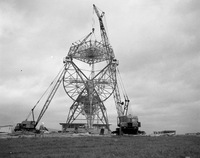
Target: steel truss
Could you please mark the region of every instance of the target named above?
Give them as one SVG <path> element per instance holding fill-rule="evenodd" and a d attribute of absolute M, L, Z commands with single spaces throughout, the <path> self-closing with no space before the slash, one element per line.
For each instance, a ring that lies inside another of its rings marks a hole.
<path fill-rule="evenodd" d="M 109 124 L 106 109 L 104 103 L 113 93 L 115 89 L 117 83 L 116 74 L 116 68 L 118 65 L 118 61 L 114 57 L 114 53 L 112 48 L 109 43 L 102 19 L 103 15 L 99 13 L 96 7 L 94 5 L 94 9 L 100 22 L 101 42 L 94 40 L 88 39 L 94 34 L 94 29 L 92 29 L 92 32 L 87 35 L 83 40 L 75 42 L 71 46 L 67 56 L 65 57 L 64 62 L 66 66 L 66 70 L 63 79 L 63 86 L 66 92 L 70 98 L 74 101 L 70 108 L 66 123 L 67 123 L 68 127 L 76 120 L 81 116 L 85 116 L 86 122 L 88 128 L 92 128 L 95 121 L 98 123 L 104 124 L 107 129 L 109 129 Z M 90 70 L 83 70 L 89 66 Z M 98 66 L 98 70 L 96 69 Z"/>

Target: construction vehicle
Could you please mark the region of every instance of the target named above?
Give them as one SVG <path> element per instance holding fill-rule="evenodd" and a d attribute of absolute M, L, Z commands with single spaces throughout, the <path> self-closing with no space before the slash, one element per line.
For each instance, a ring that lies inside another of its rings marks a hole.
<path fill-rule="evenodd" d="M 114 92 L 114 98 L 117 111 L 118 116 L 117 121 L 117 126 L 116 131 L 111 132 L 114 133 L 118 134 L 116 135 L 130 134 L 135 135 L 143 133 L 144 132 L 139 131 L 139 127 L 141 127 L 141 122 L 139 122 L 138 117 L 131 114 L 128 114 L 128 109 L 130 101 L 126 92 L 124 88 L 122 80 L 118 80 L 118 82 L 122 82 L 119 84 L 121 85 L 121 89 L 117 86 Z M 123 94 L 124 98 L 124 103 L 121 99 L 121 93 Z M 121 79 L 121 77 L 117 77 L 120 79 Z M 118 73 L 120 76 L 119 72 L 118 70 Z"/>
<path fill-rule="evenodd" d="M 138 121 L 138 117 L 136 116 L 132 116 L 130 113 L 127 117 L 126 115 L 124 116 L 119 116 L 118 119 L 118 126 L 119 126 L 114 133 L 116 133 L 118 135 L 128 134 L 132 134 L 135 135 L 140 134 L 139 128 L 141 125 L 142 124 Z"/>
<path fill-rule="evenodd" d="M 36 132 L 35 123 L 36 125 L 35 121 L 30 121 L 26 120 L 24 121 L 20 122 L 22 123 L 17 123 L 17 125 L 16 125 L 14 130 L 15 132 L 18 131 L 32 131 Z"/>
<path fill-rule="evenodd" d="M 117 126 L 118 126 L 115 131 L 111 132 L 114 134 L 120 135 L 127 134 L 138 135 L 136 134 L 141 134 L 145 133 L 143 131 L 139 131 L 139 127 L 141 127 L 141 122 L 139 122 L 138 117 L 131 114 L 128 114 L 128 109 L 130 101 L 126 92 L 123 85 L 122 80 L 118 80 L 118 82 L 120 81 L 122 86 L 121 89 L 119 89 L 118 85 L 114 91 L 114 98 L 117 111 L 118 116 L 117 119 Z M 123 93 L 124 98 L 124 102 L 122 101 L 121 100 L 121 93 Z"/>
<path fill-rule="evenodd" d="M 142 124 L 138 121 L 138 117 L 136 116 L 130 115 L 132 114 L 127 115 L 128 111 L 128 108 L 130 100 L 129 101 L 128 95 L 127 95 L 123 85 L 122 80 L 121 80 L 121 84 L 119 84 L 120 79 L 119 81 L 117 78 L 116 83 L 116 84 L 113 94 L 118 115 L 117 123 L 118 127 L 115 132 L 114 130 L 112 133 L 116 133 L 117 135 L 126 134 L 135 134 L 133 135 L 140 133 L 139 128 L 141 125 Z M 106 48 L 110 45 L 106 31 L 105 26 L 104 28 L 103 18 L 105 13 L 104 12 L 100 12 L 94 4 L 93 6 L 95 11 L 98 17 L 100 25 L 100 28 L 102 40 L 105 46 L 107 46 Z M 110 55 L 113 60 L 117 61 L 115 58 L 114 52 L 109 50 L 111 50 L 112 49 L 107 49 L 107 51 L 112 55 Z M 116 67 L 116 75 L 118 75 L 118 78 L 121 79 L 119 71 L 118 67 L 117 69 Z M 122 102 L 120 92 L 124 94 L 124 102 Z M 121 92 L 120 90 L 118 86 L 118 85 L 122 85 L 121 88 Z M 116 62 L 118 66 L 118 64 L 120 63 Z"/>
<path fill-rule="evenodd" d="M 31 110 L 31 111 L 28 115 L 26 119 L 20 123 L 17 123 L 17 124 L 14 129 L 14 131 L 28 131 L 38 133 L 40 132 L 40 130 L 36 128 L 36 127 L 46 111 L 54 96 L 61 82 L 63 77 L 63 73 L 66 71 L 65 68 L 62 68 L 62 69 L 58 74 L 56 77 L 51 83 L 47 89 Z M 37 119 L 35 120 L 34 110 L 40 102 L 42 98 L 43 98 L 45 94 L 47 94 L 48 92 L 48 96 Z M 28 120 L 31 115 L 32 115 L 32 120 Z"/>

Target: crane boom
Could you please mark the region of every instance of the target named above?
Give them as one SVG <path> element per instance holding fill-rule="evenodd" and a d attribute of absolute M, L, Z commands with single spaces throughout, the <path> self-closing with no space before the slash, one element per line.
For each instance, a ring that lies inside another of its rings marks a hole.
<path fill-rule="evenodd" d="M 104 26 L 103 21 L 102 19 L 105 13 L 103 11 L 100 15 L 100 13 L 96 6 L 93 4 L 93 7 L 96 13 L 99 20 L 100 28 L 101 36 L 104 46 L 106 49 L 110 58 L 114 58 L 114 53 L 112 49 L 111 48 L 107 34 Z"/>
<path fill-rule="evenodd" d="M 64 73 L 65 73 L 67 68 L 66 67 L 67 65 L 65 64 L 61 71 L 59 73 L 54 80 L 50 85 L 42 96 L 38 101 L 35 106 L 31 109 L 31 111 L 25 121 L 21 121 L 23 122 L 17 124 L 14 130 L 15 131 L 30 131 L 38 133 L 36 132 L 40 131 L 36 129 L 36 127 L 46 111 L 49 106 L 49 105 L 51 102 L 57 90 L 58 89 L 63 77 Z M 52 85 L 53 85 L 52 89 L 50 92 L 50 93 L 47 98 L 44 105 L 43 106 L 42 110 L 41 110 L 36 122 L 35 121 L 34 110 L 44 95 L 47 91 Z M 31 114 L 32 114 L 33 119 L 32 121 L 28 121 L 28 119 Z M 54 83 L 55 83 L 54 86 L 53 83 Z"/>
<path fill-rule="evenodd" d="M 119 116 L 123 116 L 123 109 L 122 105 L 123 103 L 121 101 L 121 97 L 119 92 L 119 88 L 117 84 L 116 83 L 116 87 L 114 91 L 114 96 L 113 94 L 114 98 L 116 107 L 118 115 Z"/>
<path fill-rule="evenodd" d="M 140 122 L 138 122 L 138 118 L 137 116 L 127 115 L 129 103 L 128 95 L 124 94 L 124 102 L 122 102 L 118 85 L 117 80 L 116 81 L 116 85 L 114 90 L 113 93 L 114 98 L 118 116 L 118 124 L 119 128 L 117 128 L 115 132 L 118 134 L 124 133 L 131 134 L 136 134 L 138 133 L 138 129 L 140 126 Z M 110 45 L 106 31 L 102 19 L 105 13 L 103 12 L 99 12 L 99 11 L 95 5 L 93 5 L 93 7 L 96 13 L 99 20 L 100 26 L 101 37 L 105 48 L 108 54 L 110 60 L 116 60 L 115 57 L 113 50 Z M 116 68 L 114 71 L 116 72 Z"/>
<path fill-rule="evenodd" d="M 112 59 L 114 59 L 115 56 L 113 50 L 108 48 L 111 48 L 108 38 L 103 22 L 103 20 L 102 19 L 105 13 L 103 12 L 102 11 L 100 15 L 100 13 L 96 6 L 93 3 L 93 7 L 99 20 L 101 36 L 102 40 L 107 51 Z M 117 83 L 116 86 L 113 92 L 114 96 L 115 103 L 118 115 L 119 116 L 117 117 L 125 115 L 123 114 L 128 112 L 124 112 L 127 111 L 128 107 L 128 105 L 126 101 L 124 102 L 126 103 L 125 106 L 121 100 L 121 98 L 118 85 Z"/>
<path fill-rule="evenodd" d="M 61 82 L 65 71 L 66 71 L 65 67 L 64 67 L 60 74 L 60 75 L 57 80 L 48 97 L 46 100 L 46 101 L 41 111 L 35 124 L 35 128 L 43 116 L 52 100 Z"/>
<path fill-rule="evenodd" d="M 70 48 L 69 55 L 67 56 L 71 57 L 75 57 L 77 53 L 78 48 L 91 36 L 94 31 L 94 29 L 92 29 L 92 33 L 91 31 L 82 41 L 79 41 L 79 43 L 75 43 L 74 45 L 74 42 Z"/>
<path fill-rule="evenodd" d="M 118 115 L 118 117 L 125 116 L 127 115 L 129 103 L 130 102 L 127 95 L 125 93 L 124 96 L 124 102 L 122 102 L 120 93 L 119 88 L 117 83 L 116 86 L 116 87 L 114 91 L 114 96 L 113 94 L 114 98 L 116 107 Z"/>

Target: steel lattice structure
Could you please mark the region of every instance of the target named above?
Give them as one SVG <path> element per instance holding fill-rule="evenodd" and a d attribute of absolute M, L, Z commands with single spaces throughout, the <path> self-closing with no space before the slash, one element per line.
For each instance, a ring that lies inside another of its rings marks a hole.
<path fill-rule="evenodd" d="M 65 91 L 69 97 L 74 101 L 70 108 L 66 123 L 64 123 L 64 130 L 74 123 L 75 120 L 79 120 L 81 115 L 84 119 L 87 129 L 92 128 L 95 121 L 98 127 L 105 126 L 109 130 L 109 125 L 107 113 L 104 103 L 109 97 L 113 94 L 114 99 L 118 115 L 118 126 L 124 125 L 123 118 L 127 118 L 127 114 L 129 103 L 128 95 L 124 94 L 124 102 L 121 101 L 120 90 L 118 86 L 117 79 L 117 71 L 119 74 L 119 70 L 117 68 L 118 62 L 115 58 L 114 52 L 109 42 L 108 38 L 103 22 L 104 12 L 100 12 L 94 4 L 93 6 L 94 10 L 98 18 L 100 26 L 101 41 L 98 41 L 91 38 L 96 35 L 94 35 L 94 27 L 92 30 L 84 39 L 73 43 L 69 50 L 68 54 L 64 59 L 64 66 L 54 80 L 49 86 L 45 92 L 32 109 L 25 121 L 18 124 L 17 130 L 32 130 L 37 131 L 36 127 L 41 119 L 48 108 L 62 81 L 63 85 Z M 48 92 L 49 88 L 51 88 L 50 92 L 36 120 L 35 119 L 34 110 L 39 103 L 43 96 Z M 135 129 L 135 125 L 130 129 L 131 133 L 137 133 L 139 125 Z M 28 121 L 28 117 L 32 115 L 33 121 Z M 124 123 L 127 125 L 127 122 Z"/>
<path fill-rule="evenodd" d="M 66 92 L 70 98 L 74 101 L 70 108 L 66 123 L 69 125 L 75 121 L 80 115 L 84 116 L 87 121 L 87 127 L 91 128 L 94 122 L 95 121 L 99 121 L 103 124 L 105 124 L 106 128 L 109 129 L 109 124 L 106 109 L 104 103 L 113 93 L 115 89 L 117 83 L 116 76 L 116 69 L 118 62 L 114 57 L 113 50 L 108 41 L 107 35 L 102 21 L 103 12 L 101 16 L 99 13 L 95 6 L 93 6 L 99 19 L 100 24 L 101 38 L 102 38 L 101 42 L 95 40 L 91 40 L 90 38 L 94 32 L 94 30 L 85 37 L 82 41 L 74 42 L 71 47 L 67 55 L 64 60 L 65 68 L 65 72 L 63 78 L 63 86 Z M 86 70 L 86 68 L 90 68 Z"/>
<path fill-rule="evenodd" d="M 103 102 L 110 97 L 114 90 L 116 85 L 116 71 L 117 61 L 111 58 L 107 52 L 107 50 L 101 42 L 93 41 L 89 40 L 89 41 L 82 42 L 76 45 L 72 45 L 69 52 L 67 57 L 65 57 L 66 70 L 63 79 L 63 85 L 65 90 L 68 95 L 74 102 L 70 108 L 69 114 L 67 119 L 67 123 L 69 124 L 76 120 L 80 114 L 85 116 L 87 120 L 87 124 L 90 129 L 93 124 L 95 119 L 99 120 L 108 127 L 108 120 L 106 112 L 106 108 Z M 82 70 L 78 64 L 80 65 L 80 61 L 88 64 L 91 69 L 90 71 L 86 71 Z M 101 70 L 95 70 L 95 65 L 101 62 L 101 66 L 104 65 Z"/>

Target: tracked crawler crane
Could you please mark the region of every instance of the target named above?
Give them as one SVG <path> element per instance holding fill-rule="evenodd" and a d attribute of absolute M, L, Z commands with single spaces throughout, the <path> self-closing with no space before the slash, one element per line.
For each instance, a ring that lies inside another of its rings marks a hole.
<path fill-rule="evenodd" d="M 118 66 L 118 62 L 117 62 L 117 66 L 116 65 L 115 72 L 116 82 L 115 87 L 113 93 L 114 98 L 118 116 L 117 122 L 118 122 L 117 124 L 119 128 L 117 128 L 115 129 L 117 130 L 112 133 L 121 134 L 138 134 L 138 130 L 141 125 L 142 124 L 138 121 L 138 117 L 136 116 L 132 116 L 131 114 L 127 115 L 129 103 L 131 101 L 129 100 L 127 95 L 124 89 L 124 102 L 122 102 L 119 88 L 118 83 L 117 77 L 116 75 L 119 74 L 119 71 L 117 67 Z M 93 5 L 95 11 L 98 17 L 100 25 L 101 36 L 105 46 L 110 46 L 110 45 L 106 31 L 102 19 L 104 15 L 104 12 L 100 13 L 96 7 L 97 6 Z M 118 61 L 116 59 L 115 60 L 114 52 L 112 51 L 110 52 L 111 56 L 112 60 Z M 111 49 L 108 49 L 108 53 L 109 51 Z M 122 87 L 121 87 L 122 89 L 124 88 Z"/>

